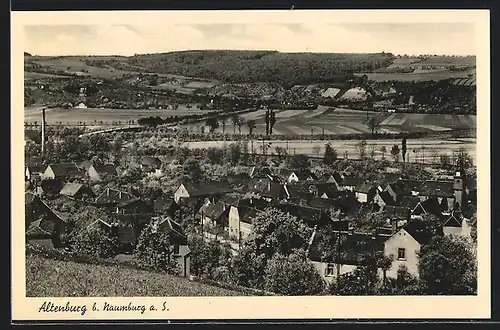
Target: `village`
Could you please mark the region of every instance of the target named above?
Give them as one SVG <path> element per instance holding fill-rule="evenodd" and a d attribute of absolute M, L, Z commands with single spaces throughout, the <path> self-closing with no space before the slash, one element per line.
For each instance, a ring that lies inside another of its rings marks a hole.
<path fill-rule="evenodd" d="M 124 260 L 147 260 L 148 266 L 190 279 L 204 277 L 221 282 L 234 282 L 241 286 L 272 291 L 272 286 L 259 284 L 261 275 L 269 276 L 265 260 L 261 260 L 260 273 L 249 275 L 244 273 L 251 268 L 249 252 L 274 260 L 276 254 L 293 254 L 299 249 L 321 285 L 333 294 L 340 292 L 337 283 L 366 268 L 372 259 L 376 277 L 400 287 L 405 278 L 419 279 L 421 252 L 437 237 L 460 237 L 470 241 L 475 240 L 476 177 L 466 154 L 459 155 L 443 169 L 439 165 L 429 168 L 415 164 L 401 162 L 371 160 L 347 161 L 330 154 L 332 149 L 327 144 L 323 160 L 314 160 L 305 155 L 297 154 L 277 161 L 261 155 L 237 162 L 238 173 L 233 172 L 213 180 L 203 173 L 211 149 L 201 151 L 205 156 L 193 155 L 187 158 L 173 151 L 170 156 L 141 155 L 125 165 L 116 159 L 95 156 L 77 161 L 41 162 L 39 157 L 31 157 L 25 160 L 26 243 L 77 253 Z M 136 189 L 131 186 L 135 181 L 168 179 L 175 179 L 171 189 Z M 274 290 L 276 294 L 297 295 L 315 292 L 304 288 L 285 290 Z M 220 255 L 215 262 L 202 252 L 208 247 Z M 114 149 L 107 154 L 122 155 L 123 151 Z M 113 148 L 96 146 L 106 151 Z M 230 148 L 228 154 L 236 152 Z"/>

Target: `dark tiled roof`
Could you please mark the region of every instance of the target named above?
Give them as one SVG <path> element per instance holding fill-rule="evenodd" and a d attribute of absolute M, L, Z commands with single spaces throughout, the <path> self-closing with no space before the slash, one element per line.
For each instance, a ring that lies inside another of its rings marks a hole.
<path fill-rule="evenodd" d="M 422 187 L 422 183 L 421 181 L 413 180 L 403 179 L 399 181 L 405 186 L 405 190 L 408 191 L 420 191 L 421 185 Z"/>
<path fill-rule="evenodd" d="M 410 219 L 411 214 L 411 210 L 409 208 L 405 207 L 397 206 L 392 206 L 389 205 L 385 206 L 384 211 L 391 219 L 396 220 L 405 220 Z"/>
<path fill-rule="evenodd" d="M 301 170 L 297 170 L 291 171 L 296 175 L 299 180 L 305 180 L 309 177 L 310 177 L 314 180 L 317 180 L 318 178 L 315 174 L 308 169 L 303 169 Z"/>
<path fill-rule="evenodd" d="M 421 188 L 420 193 L 421 195 L 439 197 L 453 197 L 454 195 L 453 182 L 443 181 L 433 181 L 429 180 L 425 181 Z"/>
<path fill-rule="evenodd" d="M 61 176 L 81 177 L 84 175 L 83 174 L 79 167 L 74 163 L 64 163 L 60 164 L 53 164 L 49 165 L 56 177 Z"/>
<path fill-rule="evenodd" d="M 424 222 L 417 219 L 414 219 L 406 224 L 403 228 L 406 231 L 419 243 L 422 245 L 426 244 L 430 241 L 431 237 L 431 236 L 428 232 L 424 223 Z"/>
<path fill-rule="evenodd" d="M 436 197 L 431 197 L 420 203 L 421 205 L 425 210 L 428 213 L 436 215 L 440 215 L 442 211 L 442 207 Z"/>
<path fill-rule="evenodd" d="M 401 206 L 409 208 L 412 210 L 419 204 L 420 200 L 417 196 L 403 196 L 400 203 Z"/>
<path fill-rule="evenodd" d="M 318 195 L 321 196 L 326 193 L 328 195 L 327 196 L 331 197 L 335 195 L 338 191 L 337 187 L 335 183 L 314 183 L 313 185 L 315 186 L 318 192 Z"/>
<path fill-rule="evenodd" d="M 102 174 L 115 175 L 117 174 L 115 166 L 112 164 L 96 164 L 98 165 L 93 165 L 93 167 L 96 171 L 97 173 Z"/>
<path fill-rule="evenodd" d="M 321 209 L 310 207 L 311 206 L 300 205 L 293 203 L 283 203 L 278 206 L 278 208 L 285 212 L 302 220 L 307 223 L 312 224 L 319 224 L 323 220 L 324 220 L 323 216 L 323 212 Z"/>
<path fill-rule="evenodd" d="M 367 183 L 361 183 L 356 186 L 354 190 L 355 192 L 368 193 L 374 190 L 375 188 L 371 185 Z"/>
<path fill-rule="evenodd" d="M 216 203 L 210 204 L 205 208 L 203 212 L 205 216 L 213 220 L 217 220 L 218 219 L 222 216 L 227 209 L 222 202 L 218 202 Z"/>
<path fill-rule="evenodd" d="M 457 213 L 453 212 L 443 221 L 443 226 L 450 227 L 461 227 L 463 218 L 460 214 L 455 214 Z"/>
<path fill-rule="evenodd" d="M 174 200 L 175 199 L 173 199 L 169 197 L 162 197 L 158 199 L 157 199 L 154 204 L 154 208 L 155 212 L 161 213 L 167 211 L 176 204 Z"/>
<path fill-rule="evenodd" d="M 392 196 L 389 192 L 385 191 L 377 191 L 377 193 L 386 205 L 392 205 L 394 204 L 394 200 Z"/>
<path fill-rule="evenodd" d="M 218 185 L 211 183 L 201 184 L 197 185 L 190 183 L 183 183 L 184 186 L 191 196 L 207 196 L 211 195 L 224 194 L 232 192 L 231 188 Z"/>
<path fill-rule="evenodd" d="M 286 194 L 285 189 L 283 185 L 278 183 L 271 183 L 271 185 L 270 190 L 266 189 L 260 193 L 264 197 L 276 199 L 277 198 L 281 198 L 285 196 Z"/>
<path fill-rule="evenodd" d="M 354 187 L 359 185 L 359 184 L 363 182 L 363 179 L 354 177 L 345 177 L 340 184 L 342 186 L 354 186 Z"/>
<path fill-rule="evenodd" d="M 97 197 L 96 202 L 99 204 L 117 204 L 123 201 L 126 201 L 135 198 L 132 194 L 118 190 L 113 188 L 108 187 Z"/>
<path fill-rule="evenodd" d="M 309 199 L 312 195 L 312 194 L 309 190 L 307 185 L 295 184 L 291 185 L 287 185 L 283 188 L 288 192 L 288 197 L 292 199 Z"/>
<path fill-rule="evenodd" d="M 159 168 L 160 168 L 161 162 L 157 157 L 144 156 L 141 160 L 141 165 L 150 167 Z"/>
<path fill-rule="evenodd" d="M 45 167 L 40 165 L 27 165 L 26 167 L 28 168 L 29 172 L 33 174 L 34 173 L 43 173 L 45 171 Z"/>
<path fill-rule="evenodd" d="M 265 177 L 268 175 L 273 175 L 273 173 L 269 167 L 264 167 L 254 166 L 250 169 L 249 176 L 252 178 Z"/>
<path fill-rule="evenodd" d="M 252 224 L 255 217 L 263 211 L 261 211 L 257 209 L 249 207 L 239 207 L 238 210 L 240 221 L 250 224 Z"/>
<path fill-rule="evenodd" d="M 60 192 L 61 195 L 70 196 L 70 197 L 74 197 L 83 186 L 82 184 L 74 183 L 67 183 L 62 189 Z"/>

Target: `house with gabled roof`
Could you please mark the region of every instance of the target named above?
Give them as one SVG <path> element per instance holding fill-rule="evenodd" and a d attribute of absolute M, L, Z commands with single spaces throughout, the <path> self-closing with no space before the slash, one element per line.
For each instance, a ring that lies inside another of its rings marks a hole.
<path fill-rule="evenodd" d="M 71 199 L 80 200 L 90 200 L 94 198 L 95 198 L 95 194 L 90 187 L 87 186 L 83 184 L 73 182 L 69 182 L 64 185 L 59 194 L 67 197 Z"/>
<path fill-rule="evenodd" d="M 183 182 L 185 183 L 181 183 L 174 193 L 174 200 L 178 203 L 180 199 L 187 198 L 197 197 L 198 198 L 208 198 L 213 199 L 222 197 L 224 195 L 233 191 L 231 188 L 227 187 L 214 183 L 195 184 L 187 182 Z"/>
<path fill-rule="evenodd" d="M 455 203 L 455 198 L 454 181 L 442 181 L 428 180 L 423 183 L 418 196 L 422 202 L 430 198 L 436 198 L 440 204 L 448 210 L 454 209 Z"/>
<path fill-rule="evenodd" d="M 42 176 L 42 180 L 52 179 L 52 180 L 56 179 L 64 181 L 70 181 L 74 179 L 84 178 L 84 172 L 82 172 L 80 168 L 74 163 L 61 163 L 59 164 L 52 164 L 47 167 L 44 172 Z"/>
<path fill-rule="evenodd" d="M 250 178 L 263 178 L 275 176 L 272 170 L 267 166 L 252 166 L 248 174 Z"/>
<path fill-rule="evenodd" d="M 280 183 L 272 183 L 269 185 L 269 189 L 260 192 L 260 196 L 267 202 L 277 201 L 289 198 L 288 192 L 285 188 L 285 185 L 284 185 Z"/>
<path fill-rule="evenodd" d="M 453 235 L 466 237 L 470 237 L 471 232 L 471 228 L 467 221 L 460 212 L 456 212 L 452 211 L 452 212 L 444 216 L 442 223 L 442 230 L 444 235 Z"/>
<path fill-rule="evenodd" d="M 178 267 L 178 275 L 184 277 L 190 277 L 191 251 L 187 242 L 187 236 L 179 224 L 167 216 L 164 216 L 152 219 L 152 224 L 154 227 L 153 232 L 167 232 L 169 235 L 171 244 L 170 249 L 171 253 L 168 257 L 174 258 Z"/>
<path fill-rule="evenodd" d="M 396 203 L 395 202 L 392 196 L 388 191 L 377 189 L 375 195 L 373 199 L 373 203 L 377 204 L 380 208 L 385 208 L 383 207 L 393 205 Z"/>
<path fill-rule="evenodd" d="M 228 228 L 229 236 L 234 239 L 238 239 L 240 243 L 244 240 L 250 235 L 252 231 L 253 221 L 262 211 L 258 209 L 252 207 L 244 206 L 238 206 L 238 207 L 231 205 L 229 209 L 228 218 Z"/>
<path fill-rule="evenodd" d="M 152 202 L 136 197 L 134 197 L 129 199 L 123 200 L 117 203 L 115 213 L 124 215 L 131 214 L 154 214 L 154 207 Z"/>
<path fill-rule="evenodd" d="M 387 271 L 386 276 L 392 278 L 397 278 L 399 269 L 401 266 L 405 266 L 410 274 L 416 277 L 419 277 L 418 265 L 419 265 L 419 257 L 418 255 L 423 245 L 428 244 L 431 238 L 430 234 L 426 230 L 424 223 L 421 221 L 416 219 L 409 222 L 384 242 L 384 255 L 392 259 L 392 263 L 390 269 Z"/>
<path fill-rule="evenodd" d="M 218 201 L 217 202 L 208 204 L 200 210 L 201 214 L 201 220 L 203 224 L 214 227 L 225 228 L 228 226 L 228 220 L 229 208 L 224 202 Z"/>
<path fill-rule="evenodd" d="M 377 187 L 373 186 L 368 183 L 364 182 L 359 184 L 353 190 L 357 199 L 360 203 L 371 203 L 377 192 Z"/>
<path fill-rule="evenodd" d="M 447 205 L 443 206 L 441 202 L 440 204 L 437 197 L 432 197 L 420 202 L 411 210 L 411 213 L 414 218 L 415 217 L 420 216 L 426 214 L 432 214 L 437 216 L 441 216 L 443 211 L 446 209 Z M 443 201 L 446 203 L 446 200 Z"/>
<path fill-rule="evenodd" d="M 88 169 L 88 174 L 91 180 L 94 181 L 99 182 L 104 180 L 108 178 L 112 178 L 116 176 L 117 172 L 116 167 L 112 164 L 93 164 L 95 165 L 91 165 Z"/>
<path fill-rule="evenodd" d="M 301 204 L 307 203 L 307 202 L 313 195 L 308 188 L 308 186 L 300 184 L 293 184 L 291 185 L 285 185 L 283 186 L 286 194 L 286 200 L 294 202 Z"/>
<path fill-rule="evenodd" d="M 41 178 L 46 168 L 44 166 L 40 165 L 26 165 L 25 168 L 25 181 L 30 181 L 32 180 Z"/>
<path fill-rule="evenodd" d="M 340 192 L 336 184 L 336 183 L 315 182 L 308 185 L 309 187 L 308 189 L 310 193 L 311 193 L 315 196 L 317 196 L 323 198 L 334 198 L 338 196 Z"/>
<path fill-rule="evenodd" d="M 291 183 L 301 182 L 306 181 L 313 181 L 318 180 L 318 178 L 311 170 L 307 169 L 300 169 L 298 170 L 286 170 L 282 172 L 283 178 L 286 182 Z"/>
<path fill-rule="evenodd" d="M 336 253 L 332 254 L 333 250 L 327 251 L 321 250 L 317 243 L 319 238 L 316 228 L 314 230 L 308 243 L 307 254 L 309 260 L 325 283 L 330 284 L 337 281 L 337 275 L 344 276 L 349 274 L 359 267 L 366 264 L 367 257 L 375 254 L 380 251 L 384 251 L 384 242 L 387 238 L 387 235 L 381 235 L 366 233 L 357 233 L 350 231 L 347 227 L 339 228 L 344 233 L 341 234 L 344 238 L 340 247 L 340 256 Z M 381 278 L 383 275 L 382 267 L 378 267 L 377 272 Z M 344 234 L 349 231 L 351 234 Z"/>
<path fill-rule="evenodd" d="M 161 174 L 161 162 L 159 158 L 150 156 L 142 156 L 140 164 L 140 168 L 144 171 L 150 173 Z"/>
<path fill-rule="evenodd" d="M 163 196 L 155 200 L 153 207 L 154 213 L 173 216 L 178 209 L 179 209 L 179 205 L 173 200 L 175 199 L 165 196 Z"/>
<path fill-rule="evenodd" d="M 349 177 L 345 176 L 340 183 L 341 190 L 348 191 L 354 191 L 355 188 L 364 182 L 364 180 L 360 178 L 354 177 Z"/>
<path fill-rule="evenodd" d="M 128 192 L 122 191 L 121 190 L 109 187 L 106 187 L 102 193 L 96 198 L 96 204 L 103 206 L 109 206 L 116 207 L 116 205 L 122 202 L 130 200 L 137 197 Z"/>

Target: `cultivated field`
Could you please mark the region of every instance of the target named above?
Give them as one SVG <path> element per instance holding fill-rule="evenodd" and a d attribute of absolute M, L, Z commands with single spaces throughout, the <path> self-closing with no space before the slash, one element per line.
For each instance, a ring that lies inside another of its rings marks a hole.
<path fill-rule="evenodd" d="M 380 131 L 388 133 L 413 132 L 433 132 L 446 131 L 452 129 L 476 128 L 476 116 L 472 115 L 419 114 L 409 113 L 370 112 L 337 108 L 333 110 L 320 105 L 316 110 L 276 110 L 276 117 L 277 121 L 273 129 L 273 134 L 299 135 L 322 134 L 355 134 L 371 132 L 366 122 L 375 115 L 381 125 Z M 265 110 L 258 110 L 241 116 L 246 120 L 256 120 L 256 127 L 252 132 L 259 134 L 265 133 Z M 233 133 L 233 125 L 230 119 L 226 122 L 226 133 Z M 188 128 L 194 132 L 200 124 L 194 124 Z M 248 133 L 247 125 L 243 125 L 241 132 Z M 222 125 L 220 125 L 216 132 L 222 132 Z"/>
<path fill-rule="evenodd" d="M 167 296 L 245 296 L 246 294 L 190 281 L 184 278 L 169 275 L 138 270 L 117 266 L 90 265 L 47 259 L 29 254 L 26 258 L 26 297 L 123 297 L 146 296 L 156 297 Z"/>
<path fill-rule="evenodd" d="M 73 108 L 69 109 L 55 108 L 46 110 L 46 121 L 48 125 L 53 125 L 59 123 L 73 125 L 83 122 L 88 125 L 102 122 L 108 124 L 119 122 L 124 125 L 130 120 L 136 121 L 139 118 L 144 117 L 157 116 L 164 118 L 177 115 L 177 116 L 199 114 L 204 114 L 211 111 L 207 110 L 201 110 L 193 108 L 188 109 L 181 104 L 177 110 L 155 110 L 133 109 L 111 109 L 89 108 Z M 25 122 L 30 123 L 36 122 L 41 123 L 42 117 L 40 107 L 27 107 L 24 111 L 24 118 Z"/>
<path fill-rule="evenodd" d="M 279 147 L 288 150 L 288 154 L 305 154 L 311 156 L 322 156 L 324 152 L 325 143 L 330 143 L 332 147 L 336 149 L 340 157 L 344 157 L 346 151 L 348 159 L 359 159 L 359 152 L 357 148 L 358 140 L 333 140 L 329 141 L 325 140 L 296 141 L 268 141 L 257 140 L 249 142 L 249 150 L 253 150 L 256 153 L 262 153 L 264 145 L 267 154 L 276 153 L 276 148 Z M 467 139 L 452 140 L 438 139 L 429 139 L 407 140 L 407 148 L 410 162 L 432 163 L 439 161 L 439 156 L 445 154 L 451 156 L 461 148 L 465 148 L 475 162 L 476 156 L 476 139 Z M 366 154 L 371 157 L 371 152 L 374 148 L 374 158 L 379 160 L 383 158 L 392 159 L 390 152 L 393 145 L 397 145 L 401 148 L 401 140 L 389 139 L 387 140 L 367 140 Z M 222 147 L 225 144 L 231 143 L 231 141 L 203 141 L 199 142 L 187 142 L 183 145 L 190 148 Z M 385 153 L 380 150 L 383 145 L 386 149 Z M 314 152 L 319 146 L 319 153 Z"/>
<path fill-rule="evenodd" d="M 417 73 L 355 73 L 360 76 L 366 74 L 369 80 L 378 81 L 429 81 L 433 80 L 435 81 L 452 78 L 461 78 L 468 77 L 469 74 L 473 74 L 476 70 L 458 71 L 450 71 L 445 69 L 443 70 L 434 70 Z"/>

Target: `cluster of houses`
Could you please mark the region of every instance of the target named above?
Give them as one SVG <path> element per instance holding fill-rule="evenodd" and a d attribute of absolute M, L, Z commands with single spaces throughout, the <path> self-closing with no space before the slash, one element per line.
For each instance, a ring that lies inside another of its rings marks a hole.
<path fill-rule="evenodd" d="M 117 235 L 125 248 L 132 248 L 145 224 L 153 222 L 158 231 L 168 231 L 176 237 L 173 247 L 174 254 L 178 261 L 181 275 L 189 276 L 190 253 L 186 237 L 179 224 L 173 220 L 183 204 L 192 206 L 193 214 L 204 231 L 222 233 L 231 240 L 240 244 L 252 234 L 252 221 L 270 205 L 302 220 L 314 230 L 308 246 L 309 257 L 325 281 L 334 281 L 339 275 L 350 272 L 363 262 L 362 253 L 380 251 L 394 260 L 387 276 L 396 277 L 400 265 L 404 265 L 412 275 L 418 276 L 418 253 L 429 238 L 422 234 L 418 219 L 428 213 L 436 216 L 443 234 L 470 235 L 470 228 L 460 209 L 467 203 L 474 203 L 475 182 L 464 178 L 457 172 L 452 177 L 436 180 L 417 181 L 404 179 L 393 173 L 387 173 L 385 182 L 374 185 L 358 177 L 352 167 L 318 176 L 308 169 L 280 171 L 276 173 L 268 167 L 253 166 L 248 173 L 226 177 L 218 182 L 206 182 L 202 183 L 182 182 L 171 196 L 162 196 L 154 200 L 146 196 L 107 187 L 97 196 L 91 189 L 73 179 L 86 175 L 92 180 L 105 181 L 108 175 L 116 175 L 116 169 L 110 164 L 92 164 L 84 171 L 75 164 L 54 164 L 39 170 L 38 174 L 42 180 L 39 188 L 44 186 L 44 182 L 58 180 L 66 183 L 59 186 L 59 194 L 72 199 L 79 199 L 106 209 L 113 215 L 113 223 L 100 219 L 93 219 L 89 228 L 97 228 Z M 62 216 L 51 210 L 43 201 L 45 189 L 26 194 L 27 232 L 28 237 L 51 237 L 56 244 L 66 222 Z M 369 212 L 378 212 L 387 218 L 387 225 L 369 233 L 356 231 L 347 220 L 339 220 L 338 214 L 356 214 L 360 208 Z M 339 235 L 345 235 L 339 256 L 328 256 L 316 246 L 317 230 L 328 225 L 333 226 Z M 149 159 L 142 164 L 145 171 L 154 172 L 160 170 L 161 162 Z M 28 182 L 35 173 L 33 168 L 26 168 Z"/>

